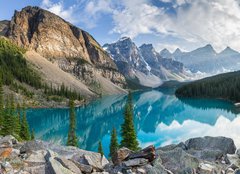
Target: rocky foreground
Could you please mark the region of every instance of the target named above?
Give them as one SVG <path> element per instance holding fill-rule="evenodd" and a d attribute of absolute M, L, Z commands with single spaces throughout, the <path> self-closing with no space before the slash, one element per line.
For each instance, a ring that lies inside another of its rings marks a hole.
<path fill-rule="evenodd" d="M 94 173 L 105 174 L 119 174 L 123 173 L 130 174 L 130 173 L 143 174 L 147 173 L 152 174 L 235 174 L 240 174 L 240 149 L 237 151 L 233 139 L 222 137 L 213 137 L 195 138 L 187 140 L 186 142 L 175 145 L 170 145 L 156 149 L 152 145 L 138 152 L 133 152 L 126 148 L 120 148 L 111 161 L 109 161 L 98 153 L 86 151 L 73 147 L 66 147 L 46 142 L 36 140 L 27 142 L 19 142 L 12 136 L 0 137 L 0 173 L 3 174 L 7 173 L 10 174 L 16 173 L 21 174 L 82 174 Z"/>

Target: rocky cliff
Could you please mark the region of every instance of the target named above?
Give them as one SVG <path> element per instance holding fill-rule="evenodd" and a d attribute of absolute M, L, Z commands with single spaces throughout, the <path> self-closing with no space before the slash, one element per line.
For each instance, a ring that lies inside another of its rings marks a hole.
<path fill-rule="evenodd" d="M 58 66 L 63 70 L 74 75 L 88 86 L 90 85 L 90 90 L 91 90 L 97 93 L 108 93 L 108 91 L 94 91 L 94 89 L 105 85 L 96 80 L 100 76 L 108 80 L 114 84 L 122 88 L 126 86 L 125 77 L 119 73 L 117 67 L 113 61 L 94 38 L 88 33 L 71 24 L 54 14 L 38 7 L 29 7 L 24 8 L 20 11 L 15 11 L 14 15 L 11 20 L 4 34 L 15 43 L 19 46 L 31 51 L 35 51 L 36 52 Z"/>

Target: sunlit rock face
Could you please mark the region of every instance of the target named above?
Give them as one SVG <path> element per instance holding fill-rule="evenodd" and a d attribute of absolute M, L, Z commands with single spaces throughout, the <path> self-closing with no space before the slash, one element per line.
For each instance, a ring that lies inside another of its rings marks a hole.
<path fill-rule="evenodd" d="M 63 70 L 74 74 L 80 79 L 86 82 L 92 83 L 96 83 L 99 74 L 100 75 L 121 87 L 125 87 L 126 85 L 125 79 L 123 75 L 119 73 L 116 65 L 106 52 L 102 48 L 99 44 L 90 34 L 71 24 L 54 14 L 38 7 L 29 7 L 31 6 L 23 8 L 20 12 L 16 11 L 10 22 L 8 29 L 5 35 L 7 37 L 20 46 L 28 49 L 29 50 L 33 50 L 49 60 L 57 64 Z M 88 74 L 92 74 L 91 78 Z"/>

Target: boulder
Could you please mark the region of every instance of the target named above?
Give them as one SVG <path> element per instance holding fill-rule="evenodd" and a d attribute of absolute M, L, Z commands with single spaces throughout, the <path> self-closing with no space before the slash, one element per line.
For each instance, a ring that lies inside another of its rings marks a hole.
<path fill-rule="evenodd" d="M 230 155 L 232 154 L 227 154 L 227 159 L 229 160 L 230 164 L 235 166 L 239 168 L 240 168 L 240 159 L 238 155 L 236 154 Z"/>
<path fill-rule="evenodd" d="M 211 149 L 195 150 L 191 149 L 187 151 L 185 151 L 189 154 L 193 155 L 193 156 L 203 160 L 214 162 L 215 161 L 221 161 L 225 159 L 223 158 L 227 155 L 221 151 L 217 149 L 215 150 Z"/>
<path fill-rule="evenodd" d="M 109 162 L 105 159 L 104 158 L 106 157 L 100 155 L 102 154 L 99 153 L 95 153 L 91 155 L 85 154 L 83 155 L 84 161 L 83 165 L 84 164 L 86 164 L 91 166 L 98 171 L 103 171 L 104 166 L 108 164 Z"/>
<path fill-rule="evenodd" d="M 34 151 L 43 150 L 47 149 L 47 148 L 44 142 L 36 140 L 32 140 L 34 141 L 29 141 L 24 144 L 20 149 L 20 153 L 30 153 Z"/>
<path fill-rule="evenodd" d="M 157 150 L 166 151 L 172 150 L 176 148 L 182 148 L 183 150 L 187 150 L 187 149 L 186 145 L 182 142 L 178 144 L 176 145 L 177 144 L 173 144 L 161 147 L 157 148 Z"/>
<path fill-rule="evenodd" d="M 211 137 L 205 136 L 207 137 L 199 138 L 193 138 L 186 141 L 185 144 L 188 150 L 190 149 L 197 150 L 207 150 L 205 149 L 212 150 L 218 150 L 222 152 L 224 154 L 234 154 L 236 150 L 236 147 L 233 140 L 231 138 L 221 137 Z"/>
<path fill-rule="evenodd" d="M 32 174 L 50 174 L 50 171 L 48 170 L 46 165 L 38 165 L 40 166 L 36 166 L 26 167 L 24 168 L 24 172 L 28 172 Z"/>
<path fill-rule="evenodd" d="M 143 158 L 134 158 L 136 159 L 132 159 L 125 161 L 122 163 L 124 167 L 130 168 L 129 167 L 143 166 L 147 164 L 148 164 L 149 161 L 147 159 Z"/>
<path fill-rule="evenodd" d="M 93 169 L 93 167 L 89 165 L 82 164 L 78 162 L 72 160 L 73 163 L 84 173 L 92 173 Z"/>
<path fill-rule="evenodd" d="M 14 137 L 10 135 L 3 137 L 0 138 L 0 148 L 10 148 L 14 146 L 12 145 L 16 145 L 18 142 L 15 137 Z"/>
<path fill-rule="evenodd" d="M 149 146 L 139 151 L 131 153 L 127 158 L 128 159 L 143 158 L 147 159 L 150 163 L 151 162 L 156 158 L 156 153 L 155 148 L 152 144 L 151 146 Z"/>
<path fill-rule="evenodd" d="M 132 152 L 132 151 L 127 148 L 123 147 L 124 148 L 121 148 L 113 155 L 112 160 L 114 164 L 114 165 L 118 165 L 128 157 Z"/>
<path fill-rule="evenodd" d="M 3 158 L 8 158 L 11 154 L 13 150 L 12 148 L 7 148 L 3 149 L 3 150 L 0 155 L 1 160 Z"/>
<path fill-rule="evenodd" d="M 71 161 L 66 159 L 67 158 L 61 157 L 56 157 L 55 159 L 59 162 L 60 162 L 62 166 L 68 169 L 77 174 L 81 174 L 82 173 L 80 169 Z"/>
<path fill-rule="evenodd" d="M 199 167 L 199 160 L 195 157 L 187 153 L 181 148 L 175 148 L 175 149 L 168 151 L 162 152 L 164 151 L 158 151 L 158 153 L 160 160 L 156 160 L 159 162 L 168 170 L 172 171 L 174 173 L 179 173 L 183 172 L 191 171 Z M 156 162 L 153 164 L 156 165 Z"/>
<path fill-rule="evenodd" d="M 74 174 L 72 171 L 62 166 L 60 162 L 59 162 L 53 158 L 51 157 L 49 160 L 49 169 L 51 174 Z"/>
<path fill-rule="evenodd" d="M 43 165 L 47 162 L 45 158 L 45 157 L 47 153 L 47 151 L 45 150 L 37 150 L 39 151 L 35 151 L 30 154 L 24 161 L 30 165 L 30 166 Z"/>

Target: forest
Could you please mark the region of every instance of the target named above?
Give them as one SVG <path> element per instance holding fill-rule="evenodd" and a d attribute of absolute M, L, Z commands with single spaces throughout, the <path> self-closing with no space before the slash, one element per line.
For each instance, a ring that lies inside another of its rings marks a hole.
<path fill-rule="evenodd" d="M 235 102 L 239 102 L 240 100 L 240 71 L 235 71 L 237 72 L 232 72 L 218 75 L 211 77 L 206 78 L 192 82 L 188 84 L 184 85 L 177 89 L 175 93 L 177 97 L 184 97 L 209 98 L 224 99 L 229 100 Z"/>

